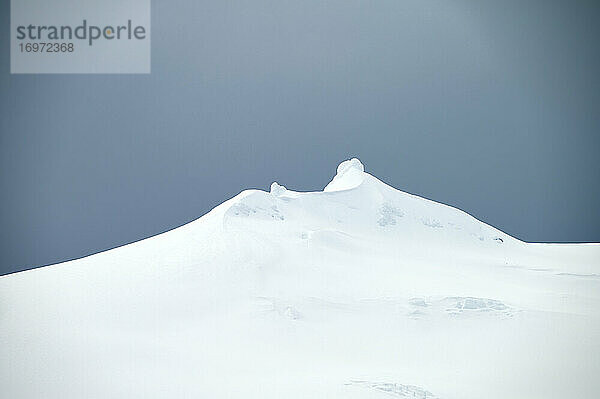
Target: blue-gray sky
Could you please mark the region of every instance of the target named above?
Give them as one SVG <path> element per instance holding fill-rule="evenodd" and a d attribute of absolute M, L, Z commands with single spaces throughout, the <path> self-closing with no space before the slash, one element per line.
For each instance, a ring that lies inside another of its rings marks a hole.
<path fill-rule="evenodd" d="M 76 258 L 147 237 L 191 221 L 245 188 L 267 188 L 274 179 L 295 190 L 320 190 L 331 178 L 339 161 L 357 155 L 370 172 L 395 187 L 460 208 L 518 238 L 529 241 L 600 241 L 600 45 L 600 5 L 596 2 L 543 0 L 525 1 L 508 0 L 314 1 L 155 1 L 152 5 L 152 73 L 148 75 L 9 75 L 9 0 L 1 2 L 0 71 L 0 274 Z"/>

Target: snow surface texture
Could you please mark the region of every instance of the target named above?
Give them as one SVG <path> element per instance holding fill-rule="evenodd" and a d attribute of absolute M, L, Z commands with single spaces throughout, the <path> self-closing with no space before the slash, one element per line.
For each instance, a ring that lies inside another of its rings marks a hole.
<path fill-rule="evenodd" d="M 270 191 L 247 190 L 193 222 L 164 234 L 86 258 L 0 278 L 0 397 L 10 398 L 391 398 L 479 399 L 484 398 L 599 398 L 600 390 L 600 246 L 596 244 L 572 245 L 528 244 L 515 239 L 457 209 L 396 190 L 368 174 L 357 159 L 343 162 L 323 192 L 296 193 L 274 182 Z"/>

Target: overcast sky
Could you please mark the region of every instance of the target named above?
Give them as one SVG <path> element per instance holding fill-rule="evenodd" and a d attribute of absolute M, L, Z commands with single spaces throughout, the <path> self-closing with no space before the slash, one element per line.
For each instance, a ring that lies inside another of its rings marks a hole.
<path fill-rule="evenodd" d="M 455 206 L 508 233 L 526 241 L 600 241 L 600 45 L 600 6 L 591 1 L 444 0 L 338 1 L 219 1 L 175 0 L 152 3 L 152 74 L 144 75 L 9 75 L 9 0 L 1 3 L 0 116 L 0 274 L 72 259 L 154 235 L 193 220 L 245 188 L 267 189 L 274 179 L 294 190 L 320 190 L 329 182 L 340 160 L 359 156 L 368 171 L 397 188 Z"/>

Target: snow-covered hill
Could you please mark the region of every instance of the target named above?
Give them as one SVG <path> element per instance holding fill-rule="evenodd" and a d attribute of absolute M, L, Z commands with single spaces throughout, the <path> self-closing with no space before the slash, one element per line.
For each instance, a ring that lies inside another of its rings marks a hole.
<path fill-rule="evenodd" d="M 173 231 L 93 256 L 0 278 L 0 397 L 13 398 L 408 398 L 472 399 L 489 398 L 598 398 L 600 392 L 600 246 L 596 244 L 565 245 L 523 243 L 459 210 L 394 189 L 365 172 L 362 164 L 355 159 L 343 162 L 323 192 L 298 193 L 274 183 L 269 191 L 247 190 L 198 219 Z"/>

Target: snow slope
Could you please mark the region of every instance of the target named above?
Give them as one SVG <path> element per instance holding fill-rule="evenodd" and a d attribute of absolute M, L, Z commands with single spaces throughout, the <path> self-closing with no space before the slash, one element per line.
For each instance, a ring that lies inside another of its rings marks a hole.
<path fill-rule="evenodd" d="M 0 397 L 21 398 L 433 398 L 449 399 L 510 398 L 596 398 L 600 396 L 600 252 L 599 244 L 560 245 L 523 243 L 459 210 L 393 189 L 364 171 L 363 165 L 356 159 L 343 162 L 323 192 L 298 193 L 273 182 L 270 192 L 247 190 L 193 222 L 169 232 L 93 256 L 0 278 Z"/>

